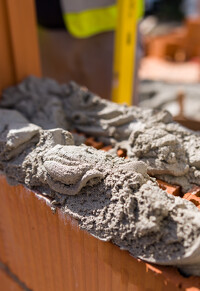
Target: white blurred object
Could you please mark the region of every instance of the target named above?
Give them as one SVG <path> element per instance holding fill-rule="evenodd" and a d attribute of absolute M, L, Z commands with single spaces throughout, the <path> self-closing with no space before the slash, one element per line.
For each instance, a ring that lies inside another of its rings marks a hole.
<path fill-rule="evenodd" d="M 172 102 L 167 104 L 162 107 L 163 110 L 165 110 L 169 111 L 172 115 L 172 116 L 176 116 L 178 115 L 180 111 L 179 104 L 178 105 L 177 101 L 172 101 Z"/>
<path fill-rule="evenodd" d="M 143 35 L 147 35 L 157 26 L 158 22 L 158 21 L 157 17 L 153 16 L 149 16 L 145 18 L 141 21 L 140 26 L 140 30 Z"/>

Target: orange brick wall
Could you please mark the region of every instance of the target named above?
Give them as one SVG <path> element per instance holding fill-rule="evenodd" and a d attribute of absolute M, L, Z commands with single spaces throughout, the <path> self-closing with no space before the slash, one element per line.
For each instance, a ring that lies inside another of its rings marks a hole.
<path fill-rule="evenodd" d="M 0 176 L 0 260 L 8 266 L 13 273 L 31 289 L 37 291 L 53 291 L 58 290 L 77 291 L 116 291 L 153 290 L 151 291 L 162 290 L 200 290 L 200 278 L 192 277 L 188 279 L 181 276 L 176 269 L 168 267 L 157 267 L 138 260 L 130 256 L 128 252 L 122 251 L 116 246 L 110 243 L 101 242 L 84 231 L 79 229 L 77 222 L 67 215 L 64 215 L 59 211 L 54 214 L 44 200 L 39 198 L 32 192 L 21 186 L 9 186 L 6 181 L 4 176 Z"/>
<path fill-rule="evenodd" d="M 23 291 L 23 288 L 21 287 L 12 279 L 0 268 L 0 290 L 3 291 Z"/>

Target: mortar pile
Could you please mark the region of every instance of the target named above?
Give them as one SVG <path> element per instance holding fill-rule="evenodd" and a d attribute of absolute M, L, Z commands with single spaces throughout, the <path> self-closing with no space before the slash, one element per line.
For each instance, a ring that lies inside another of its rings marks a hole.
<path fill-rule="evenodd" d="M 3 94 L 0 112 L 0 168 L 12 184 L 21 183 L 51 198 L 52 209 L 58 207 L 78 220 L 81 227 L 100 239 L 110 241 L 127 250 L 134 256 L 149 262 L 177 266 L 190 275 L 200 275 L 200 212 L 194 204 L 184 199 L 167 194 L 164 190 L 160 189 L 154 177 L 160 178 L 164 181 L 180 185 L 184 193 L 194 186 L 200 186 L 200 135 L 188 130 L 173 122 L 171 116 L 168 112 L 142 109 L 135 107 L 127 107 L 103 100 L 93 94 L 73 83 L 66 85 L 59 85 L 53 80 L 30 77 L 16 87 L 8 88 Z M 113 148 L 108 152 L 100 151 L 88 146 L 81 144 L 81 137 L 70 133 L 75 129 L 82 132 L 86 135 L 91 135 L 106 145 L 111 144 Z M 118 157 L 117 152 L 120 147 L 126 149 L 128 159 Z"/>

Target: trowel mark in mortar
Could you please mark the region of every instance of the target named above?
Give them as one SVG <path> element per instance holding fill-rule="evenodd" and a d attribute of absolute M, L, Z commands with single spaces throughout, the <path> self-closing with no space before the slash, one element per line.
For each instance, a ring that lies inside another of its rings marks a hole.
<path fill-rule="evenodd" d="M 181 187 L 177 185 L 172 185 L 161 180 L 157 179 L 157 182 L 160 188 L 164 190 L 169 194 L 173 194 L 172 195 L 181 197 L 190 201 L 196 206 L 199 208 L 200 208 L 200 197 L 199 199 L 193 196 L 190 195 L 192 194 L 198 197 L 198 195 L 196 194 L 200 193 L 200 187 L 197 187 L 196 185 L 195 192 L 196 193 L 192 193 L 195 191 L 193 189 L 189 190 L 187 194 L 183 194 L 181 190 Z M 111 145 L 107 146 L 104 146 L 101 142 L 95 141 L 95 138 L 93 137 L 89 137 L 88 139 L 87 137 L 85 144 L 89 146 L 91 146 L 97 149 L 102 149 L 100 150 L 108 151 L 112 149 L 112 147 Z M 127 158 L 127 150 L 125 149 L 120 149 L 120 147 L 117 151 L 117 155 L 120 157 L 125 158 Z M 190 196 L 190 200 L 189 198 Z"/>
<path fill-rule="evenodd" d="M 127 150 L 127 156 L 135 160 L 142 160 L 147 163 L 149 174 L 171 184 L 180 185 L 185 193 L 194 185 L 200 185 L 200 157 L 199 136 L 173 122 L 172 116 L 167 111 L 159 111 L 134 107 L 129 107 L 104 100 L 94 94 L 72 82 L 68 84 L 60 85 L 56 81 L 49 79 L 40 79 L 33 77 L 29 77 L 17 86 L 9 88 L 4 91 L 2 100 L 0 106 L 14 108 L 23 113 L 30 121 L 42 126 L 44 128 L 60 127 L 71 130 L 75 129 L 97 138 L 97 143 L 102 142 L 106 145 L 111 144 L 116 147 Z M 75 143 L 79 145 L 84 142 L 84 137 L 75 138 Z M 101 147 L 102 143 L 95 146 Z"/>

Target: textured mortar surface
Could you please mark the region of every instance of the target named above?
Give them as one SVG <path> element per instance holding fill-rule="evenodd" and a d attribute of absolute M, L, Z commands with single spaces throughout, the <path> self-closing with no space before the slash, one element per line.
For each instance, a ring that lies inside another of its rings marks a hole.
<path fill-rule="evenodd" d="M 61 86 L 50 80 L 42 80 L 30 78 L 17 87 L 6 90 L 1 106 L 13 109 L 0 109 L 0 168 L 6 175 L 10 183 L 22 183 L 34 190 L 38 190 L 52 199 L 52 208 L 61 207 L 63 211 L 78 219 L 80 226 L 99 238 L 105 240 L 110 240 L 124 249 L 128 250 L 135 256 L 150 262 L 180 266 L 189 274 L 199 275 L 200 251 L 200 212 L 191 202 L 169 195 L 158 187 L 157 183 L 148 174 L 160 177 L 164 180 L 176 182 L 186 190 L 194 184 L 199 185 L 199 139 L 199 135 L 172 122 L 171 116 L 166 112 L 155 112 L 151 110 L 144 110 L 134 107 L 121 106 L 101 99 L 74 84 Z M 64 129 L 75 129 L 80 129 L 87 134 L 96 134 L 100 140 L 114 143 L 114 152 L 105 153 L 83 145 L 75 145 L 72 135 Z M 130 159 L 119 159 L 115 153 L 118 148 L 127 146 L 127 152 Z M 38 99 L 44 97 L 46 101 L 54 107 L 49 111 L 40 106 Z M 61 120 L 57 118 L 61 111 L 63 114 Z M 61 103 L 55 102 L 58 98 Z M 29 112 L 25 111 L 27 105 Z M 23 115 L 14 110 L 19 110 Z M 53 118 L 52 112 L 56 113 Z M 30 121 L 38 124 L 29 123 Z"/>
<path fill-rule="evenodd" d="M 143 123 L 137 130 L 133 130 L 128 140 L 116 144 L 114 149 L 110 152 L 116 153 L 118 148 L 126 149 L 128 157 L 134 160 L 139 160 L 145 162 L 148 167 L 148 174 L 156 177 L 170 183 L 182 186 L 183 192 L 187 192 L 194 185 L 200 185 L 200 135 L 183 127 L 176 123 L 171 122 L 166 124 L 161 122 L 155 124 L 147 123 Z"/>
<path fill-rule="evenodd" d="M 167 111 L 161 111 L 149 109 L 143 109 L 136 107 L 129 107 L 104 100 L 73 83 L 60 85 L 56 81 L 49 79 L 40 79 L 33 77 L 29 77 L 17 86 L 11 87 L 4 91 L 0 107 L 6 108 L 15 109 L 22 113 L 28 120 L 40 126 L 44 129 L 49 129 L 58 127 L 67 130 L 71 130 L 75 129 L 96 137 L 99 141 L 103 141 L 106 144 L 113 144 L 115 147 L 112 153 L 117 153 L 118 148 L 127 148 L 128 157 L 134 160 L 143 160 L 148 166 L 148 173 L 158 178 L 170 183 L 182 186 L 183 191 L 186 192 L 195 185 L 200 185 L 200 137 L 198 133 L 195 133 L 173 122 L 172 117 Z M 74 134 L 74 140 L 76 145 L 80 145 L 84 141 L 84 137 Z"/>
<path fill-rule="evenodd" d="M 177 84 L 169 83 L 158 81 L 153 81 L 147 80 L 141 82 L 139 88 L 140 100 L 141 100 L 139 105 L 143 108 L 153 108 L 161 110 L 168 110 L 174 116 L 179 115 L 180 111 L 179 105 L 177 101 L 177 97 L 181 91 L 184 95 L 184 108 L 183 112 L 184 116 L 191 119 L 195 119 L 200 121 L 200 87 L 199 83 L 194 83 L 190 84 L 184 83 Z"/>

